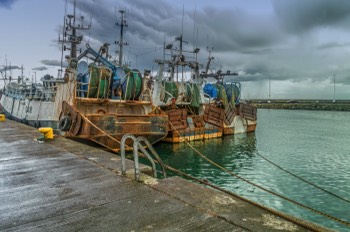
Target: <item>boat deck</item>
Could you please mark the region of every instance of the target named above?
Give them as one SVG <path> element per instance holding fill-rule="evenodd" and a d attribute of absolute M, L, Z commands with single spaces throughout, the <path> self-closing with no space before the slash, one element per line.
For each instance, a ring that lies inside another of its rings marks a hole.
<path fill-rule="evenodd" d="M 59 137 L 50 142 L 40 143 L 34 140 L 40 136 L 39 132 L 35 129 L 12 121 L 7 120 L 0 123 L 0 231 L 179 231 L 309 231 L 303 227 L 280 218 L 262 209 L 243 201 L 212 189 L 197 185 L 177 177 L 159 180 L 142 175 L 143 182 L 137 182 L 130 178 L 120 175 L 120 157 L 100 149 Z M 310 223 L 301 221 L 301 223 L 317 230 L 326 230 Z M 133 173 L 133 164 L 130 160 L 127 164 L 129 173 Z"/>

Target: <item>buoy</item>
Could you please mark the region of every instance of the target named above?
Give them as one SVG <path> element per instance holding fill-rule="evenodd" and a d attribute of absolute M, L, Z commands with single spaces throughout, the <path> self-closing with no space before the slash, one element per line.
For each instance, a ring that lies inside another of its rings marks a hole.
<path fill-rule="evenodd" d="M 53 133 L 53 129 L 50 127 L 41 127 L 37 130 L 39 130 L 39 132 L 43 133 L 44 137 L 44 139 L 53 139 L 54 135 Z"/>
<path fill-rule="evenodd" d="M 4 122 L 5 120 L 5 115 L 4 114 L 0 114 L 0 122 Z"/>

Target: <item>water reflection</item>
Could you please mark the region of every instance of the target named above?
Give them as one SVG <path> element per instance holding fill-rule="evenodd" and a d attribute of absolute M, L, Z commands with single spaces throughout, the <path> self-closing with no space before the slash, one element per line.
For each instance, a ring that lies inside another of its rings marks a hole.
<path fill-rule="evenodd" d="M 214 162 L 239 175 L 242 172 L 253 170 L 256 163 L 255 157 L 256 147 L 256 138 L 254 133 L 248 134 L 241 134 L 233 136 L 227 136 L 223 138 L 214 139 L 210 140 L 196 141 L 189 143 L 200 152 Z M 240 188 L 235 177 L 233 177 L 225 172 L 206 161 L 185 143 L 175 144 L 160 143 L 155 148 L 165 163 L 173 167 L 196 177 L 207 180 L 223 187 L 229 188 Z"/>
<path fill-rule="evenodd" d="M 350 222 L 349 204 L 327 194 L 275 167 L 258 155 L 262 155 L 291 172 L 345 198 L 350 200 L 350 174 L 349 170 L 350 160 L 350 146 L 348 146 L 348 135 L 350 128 L 350 113 L 299 111 L 279 111 L 259 110 L 258 128 L 255 133 L 235 135 L 211 140 L 193 142 L 190 144 L 210 159 L 238 175 L 266 188 L 311 207 Z M 267 206 L 298 217 L 341 231 L 347 231 L 345 227 L 321 216 L 301 208 L 252 186 L 226 173 L 204 160 L 184 143 L 178 144 L 163 144 L 157 144 L 156 148 L 165 163 L 198 178 L 205 179 L 221 187 Z"/>

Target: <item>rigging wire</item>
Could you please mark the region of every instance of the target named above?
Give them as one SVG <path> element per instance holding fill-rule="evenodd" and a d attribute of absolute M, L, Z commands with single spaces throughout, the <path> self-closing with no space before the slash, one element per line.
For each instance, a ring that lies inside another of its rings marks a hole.
<path fill-rule="evenodd" d="M 303 178 L 285 169 L 268 159 L 264 156 L 258 153 L 256 155 L 260 156 L 263 159 L 269 163 L 273 165 L 283 171 L 300 180 L 310 185 L 311 185 L 320 190 L 339 199 L 348 203 L 350 203 L 350 201 L 340 196 L 325 189 Z"/>
<path fill-rule="evenodd" d="M 153 49 L 142 53 L 137 53 L 139 54 L 133 53 L 138 56 L 146 55 L 152 53 L 161 49 L 163 49 L 163 47 L 159 47 L 157 48 L 158 47 L 153 48 L 151 48 Z"/>
<path fill-rule="evenodd" d="M 89 27 L 90 27 L 88 35 L 88 45 L 90 42 L 91 35 L 92 25 L 92 21 L 94 16 L 94 12 L 96 0 L 94 0 L 93 3 L 93 5 L 90 17 L 90 23 Z"/>
<path fill-rule="evenodd" d="M 192 176 L 184 172 L 174 168 L 164 163 L 164 167 L 170 171 L 171 171 L 194 181 L 196 181 L 202 184 L 225 193 L 229 195 L 237 198 L 241 200 L 249 203 L 253 205 L 269 212 L 277 216 L 286 220 L 294 223 L 312 231 L 323 231 L 317 228 L 316 228 L 312 225 L 308 224 L 301 220 L 292 216 L 290 216 L 281 212 L 265 206 L 253 201 L 243 197 L 230 191 L 223 188 L 217 186 L 211 183 L 206 180 L 203 180 Z M 241 227 L 243 226 L 238 225 Z M 243 228 L 246 229 L 248 228 Z"/>
<path fill-rule="evenodd" d="M 199 183 L 205 185 L 222 192 L 239 199 L 250 204 L 262 209 L 288 221 L 292 222 L 298 225 L 310 230 L 311 231 L 323 231 L 323 228 L 318 228 L 318 225 L 309 224 L 302 220 L 298 218 L 289 215 L 271 208 L 265 206 L 256 202 L 241 196 L 235 193 L 228 190 L 215 185 L 211 183 L 204 179 L 200 179 L 196 177 L 194 177 L 184 172 L 174 168 L 162 162 L 161 159 L 157 160 L 153 159 L 153 161 L 168 170 L 182 176 Z M 139 156 L 144 158 L 148 158 L 147 157 L 144 153 L 138 152 Z M 249 231 L 251 231 L 250 229 L 242 227 L 242 226 L 235 223 L 232 224 L 234 224 Z M 158 173 L 162 173 L 161 171 L 157 171 Z M 163 163 L 161 165 L 159 161 Z M 231 220 L 230 223 L 232 223 L 233 222 Z"/>
<path fill-rule="evenodd" d="M 67 0 L 65 2 L 65 9 L 64 18 L 63 30 L 63 34 L 62 35 L 64 40 L 65 29 L 66 23 L 65 25 L 66 20 L 65 19 L 66 19 L 67 11 Z M 62 75 L 63 69 L 63 58 L 64 48 L 64 44 L 62 41 L 61 54 L 61 66 L 60 73 L 61 71 L 60 75 Z"/>
<path fill-rule="evenodd" d="M 322 226 L 321 229 L 317 224 L 315 225 L 307 223 L 304 221 L 298 218 L 289 215 L 271 208 L 265 206 L 256 202 L 241 196 L 235 193 L 223 188 L 217 186 L 207 181 L 207 180 L 194 177 L 184 172 L 174 168 L 162 162 L 162 161 L 159 157 L 156 159 L 152 159 L 152 160 L 163 168 L 164 167 L 166 169 L 172 172 L 204 185 L 205 185 L 217 190 L 234 197 L 262 209 L 288 221 L 292 222 L 311 231 L 323 231 L 323 230 Z M 248 228 L 244 227 L 243 226 L 232 222 L 233 221 L 227 221 L 230 223 L 240 227 L 248 231 L 253 231 Z M 139 157 L 148 158 L 146 155 L 141 152 L 138 152 Z M 163 173 L 164 176 L 164 168 L 163 172 L 157 170 L 157 173 Z M 149 187 L 153 188 L 152 186 Z"/>

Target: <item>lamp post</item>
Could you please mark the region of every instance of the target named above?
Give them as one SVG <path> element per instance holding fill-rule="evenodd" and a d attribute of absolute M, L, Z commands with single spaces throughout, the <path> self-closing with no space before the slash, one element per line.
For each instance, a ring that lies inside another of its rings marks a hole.
<path fill-rule="evenodd" d="M 333 102 L 334 104 L 336 100 L 335 99 L 335 74 L 333 74 Z"/>
<path fill-rule="evenodd" d="M 269 77 L 269 98 L 268 103 L 271 103 L 271 77 Z"/>

